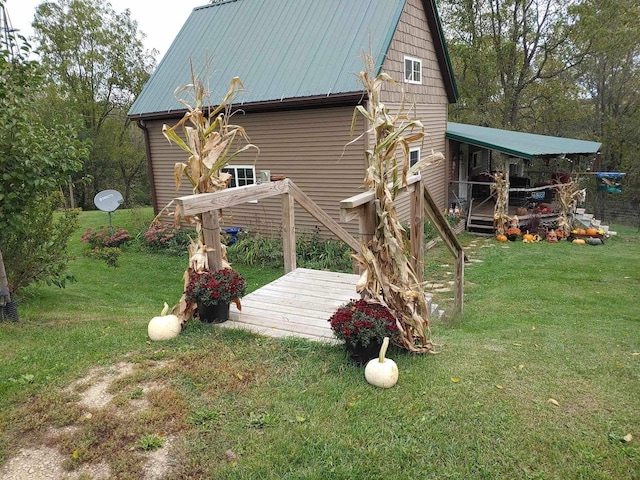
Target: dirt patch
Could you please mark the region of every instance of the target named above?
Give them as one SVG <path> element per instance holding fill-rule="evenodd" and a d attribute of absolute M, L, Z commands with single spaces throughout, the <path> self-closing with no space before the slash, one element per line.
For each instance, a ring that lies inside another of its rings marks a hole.
<path fill-rule="evenodd" d="M 70 457 L 56 448 L 43 444 L 51 445 L 51 439 L 62 436 L 66 433 L 73 433 L 83 428 L 77 424 L 58 429 L 52 429 L 43 436 L 42 441 L 43 445 L 35 445 L 31 448 L 23 448 L 0 468 L 0 480 L 83 480 L 89 478 L 95 480 L 112 479 L 112 473 L 108 463 L 104 462 L 81 465 L 71 472 L 63 467 Z M 80 396 L 77 403 L 86 411 L 80 419 L 80 423 L 92 418 L 93 414 L 108 407 L 112 409 L 115 395 L 109 392 L 113 383 L 135 373 L 135 364 L 120 362 L 112 367 L 92 369 L 86 376 L 72 383 L 67 390 Z M 176 441 L 175 437 L 165 437 L 162 448 L 144 454 L 145 458 L 142 470 L 142 480 L 161 480 L 169 475 L 173 464 L 171 458 L 172 446 Z M 131 411 L 140 412 L 148 408 L 147 395 L 164 387 L 159 382 L 147 382 L 137 385 L 135 398 L 130 398 L 126 405 L 120 406 L 117 412 L 127 416 Z M 150 368 L 157 368 L 167 365 L 163 362 Z"/>

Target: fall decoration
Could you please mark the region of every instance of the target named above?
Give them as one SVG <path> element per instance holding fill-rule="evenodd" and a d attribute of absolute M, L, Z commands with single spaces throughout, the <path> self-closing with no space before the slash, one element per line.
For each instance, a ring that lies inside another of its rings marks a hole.
<path fill-rule="evenodd" d="M 368 383 L 381 388 L 391 388 L 397 383 L 399 374 L 397 365 L 394 361 L 385 357 L 389 344 L 389 338 L 385 336 L 378 358 L 370 360 L 365 367 L 365 377 Z"/>
<path fill-rule="evenodd" d="M 164 307 L 160 315 L 152 318 L 148 325 L 148 335 L 151 340 L 156 341 L 168 340 L 178 336 L 181 330 L 181 323 L 177 316 L 172 314 L 167 315 L 169 308 L 168 304 L 165 301 Z"/>
<path fill-rule="evenodd" d="M 557 224 L 558 228 L 557 227 L 558 232 L 562 237 L 566 237 L 571 232 L 571 223 L 569 219 L 569 213 L 572 212 L 577 204 L 577 198 L 582 194 L 577 181 L 570 181 L 569 183 L 557 185 L 556 188 L 559 207 L 559 212 Z"/>
<path fill-rule="evenodd" d="M 353 300 L 342 306 L 329 318 L 331 328 L 337 338 L 353 346 L 360 345 L 365 347 L 372 343 L 382 343 L 385 338 L 389 338 L 395 343 L 399 338 L 400 332 L 395 318 L 389 309 L 379 302 L 360 299 Z"/>
<path fill-rule="evenodd" d="M 558 242 L 558 238 L 556 233 L 555 230 L 550 230 L 546 235 L 546 241 L 550 243 L 556 243 Z"/>
<path fill-rule="evenodd" d="M 242 275 L 228 267 L 214 272 L 192 273 L 185 291 L 185 296 L 187 301 L 193 303 L 198 303 L 208 306 L 230 303 L 234 301 L 240 310 L 239 299 L 246 293 L 246 281 Z"/>
<path fill-rule="evenodd" d="M 381 73 L 374 77 L 374 59 L 366 56 L 367 71 L 361 72 L 359 78 L 366 92 L 367 104 L 356 106 L 352 123 L 352 135 L 355 130 L 358 115 L 362 115 L 368 124 L 368 129 L 354 141 L 366 136 L 370 137 L 371 148 L 365 152 L 368 167 L 365 172 L 364 187 L 374 192 L 376 228 L 371 239 L 362 245 L 361 252 L 354 256 L 360 265 L 362 273 L 356 290 L 367 298 L 375 299 L 386 305 L 395 313 L 400 334 L 397 342 L 403 347 L 413 352 L 422 353 L 431 352 L 433 348 L 429 323 L 429 311 L 423 285 L 419 281 L 410 258 L 408 234 L 398 218 L 394 202 L 401 186 L 406 185 L 408 175 L 421 171 L 429 162 L 443 160 L 443 154 L 433 152 L 429 155 L 424 155 L 418 163 L 410 167 L 409 156 L 410 143 L 424 140 L 424 126 L 419 120 L 412 120 L 403 112 L 404 104 L 400 105 L 398 112 L 393 116 L 380 99 L 384 82 L 395 83 L 389 75 Z M 402 162 L 396 156 L 402 152 Z"/>
<path fill-rule="evenodd" d="M 579 238 L 577 238 L 572 241 L 573 244 L 585 245 L 586 243 L 585 239 Z"/>
<path fill-rule="evenodd" d="M 235 156 L 251 149 L 259 150 L 255 145 L 251 144 L 245 130 L 240 126 L 229 123 L 232 116 L 231 104 L 238 91 L 244 87 L 240 79 L 235 76 L 231 81 L 228 91 L 215 108 L 208 107 L 204 102 L 210 98 L 208 93 L 192 67 L 192 83 L 176 91 L 176 97 L 189 90 L 192 98 L 192 102 L 177 98 L 187 111 L 179 122 L 173 126 L 163 125 L 162 132 L 169 141 L 176 144 L 189 155 L 186 162 L 179 162 L 174 165 L 174 178 L 176 190 L 180 188 L 183 176 L 192 184 L 194 194 L 215 192 L 227 188 L 231 175 L 223 170 Z M 203 274 L 215 267 L 208 264 L 207 254 L 210 250 L 210 246 L 205 245 L 202 227 L 202 218 L 198 217 L 184 218 L 185 221 L 194 222 L 196 227 L 196 237 L 188 247 L 189 263 L 183 276 L 186 293 L 195 273 Z M 174 309 L 183 323 L 196 311 L 197 304 L 185 294 Z M 216 266 L 225 268 L 230 266 L 226 261 L 226 249 L 221 245 L 222 265 Z M 179 225 L 182 216 L 179 207 L 173 213 L 176 225 Z M 176 133 L 180 128 L 183 132 L 185 140 Z M 240 309 L 239 296 L 235 302 Z M 237 145 L 238 140 L 245 143 L 241 146 Z"/>
<path fill-rule="evenodd" d="M 508 176 L 504 171 L 498 171 L 492 175 L 494 181 L 491 185 L 490 189 L 492 194 L 495 195 L 496 201 L 494 209 L 494 227 L 498 235 L 499 234 L 505 234 L 505 227 L 510 219 L 507 212 L 507 206 L 509 185 Z"/>
<path fill-rule="evenodd" d="M 499 242 L 507 242 L 508 240 L 507 236 L 504 234 L 500 234 L 496 235 L 496 240 Z"/>

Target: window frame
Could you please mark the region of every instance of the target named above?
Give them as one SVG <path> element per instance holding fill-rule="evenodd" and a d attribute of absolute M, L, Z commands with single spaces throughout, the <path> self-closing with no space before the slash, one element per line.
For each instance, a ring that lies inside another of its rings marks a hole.
<path fill-rule="evenodd" d="M 409 162 L 409 168 L 413 167 L 415 164 L 420 162 L 421 158 L 421 148 L 419 147 L 413 147 L 409 149 L 409 158 L 408 156 Z M 418 157 L 416 161 L 414 163 L 411 158 L 411 154 L 417 152 Z"/>
<path fill-rule="evenodd" d="M 232 179 L 229 184 L 234 183 L 236 184 L 233 186 L 228 186 L 228 188 L 237 188 L 243 186 L 255 184 L 257 183 L 256 175 L 255 166 L 249 165 L 228 165 L 220 170 L 222 172 L 232 170 L 232 172 L 227 172 L 232 174 Z M 246 183 L 242 185 L 238 185 L 238 170 L 240 169 L 250 170 L 252 175 L 251 178 L 252 181 L 250 183 Z"/>
<path fill-rule="evenodd" d="M 403 63 L 404 67 L 404 82 L 406 83 L 422 85 L 422 59 L 405 55 Z M 408 76 L 407 65 L 407 61 L 411 61 L 411 69 L 410 76 Z M 416 72 L 415 66 L 416 62 L 419 66 L 417 72 L 419 76 L 417 80 L 413 77 Z"/>

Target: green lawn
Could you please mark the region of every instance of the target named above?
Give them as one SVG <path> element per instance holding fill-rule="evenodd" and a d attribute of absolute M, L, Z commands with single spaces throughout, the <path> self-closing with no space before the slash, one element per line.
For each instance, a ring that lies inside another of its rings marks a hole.
<path fill-rule="evenodd" d="M 471 259 L 483 260 L 466 268 L 465 314 L 459 319 L 432 322 L 433 338 L 440 346 L 438 355 L 417 356 L 391 349 L 390 354 L 401 370 L 397 387 L 379 391 L 365 382 L 362 368 L 351 366 L 340 346 L 328 346 L 300 340 L 275 340 L 191 322 L 176 340 L 151 344 L 146 337 L 147 321 L 161 310 L 163 302 L 175 303 L 180 295 L 186 258 L 150 254 L 133 247 L 123 252 L 118 269 L 81 256 L 80 234 L 88 227 L 109 222 L 104 212 L 87 212 L 72 248 L 78 256 L 69 266 L 78 281 L 63 290 L 44 286 L 29 288 L 20 305 L 21 322 L 0 324 L 0 466 L 21 447 L 41 443 L 52 427 L 78 426 L 54 440 L 73 468 L 85 462 L 107 460 L 116 478 L 140 478 L 141 445 L 153 444 L 154 439 L 170 438 L 177 467 L 169 478 L 262 479 L 378 479 L 449 478 L 623 479 L 640 477 L 640 234 L 634 229 L 615 226 L 620 235 L 600 246 L 507 243 L 463 235 Z M 111 365 L 123 359 L 138 366 L 132 375 L 117 382 L 111 391 L 117 398 L 108 408 L 94 411 L 90 420 L 76 404 L 78 393 L 63 389 L 97 365 Z M 425 254 L 426 277 L 447 282 L 451 259 L 442 244 Z M 115 212 L 114 224 L 143 229 L 150 212 Z M 126 407 L 148 381 L 162 386 L 148 396 L 148 409 L 139 412 Z M 252 290 L 278 276 L 279 271 L 260 271 L 236 265 L 249 279 Z"/>

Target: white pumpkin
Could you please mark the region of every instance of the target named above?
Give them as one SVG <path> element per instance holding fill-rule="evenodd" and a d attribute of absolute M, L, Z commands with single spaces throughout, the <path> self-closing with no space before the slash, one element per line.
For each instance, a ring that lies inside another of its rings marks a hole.
<path fill-rule="evenodd" d="M 397 365 L 393 360 L 385 358 L 386 351 L 389 345 L 389 338 L 385 336 L 378 358 L 370 360 L 365 367 L 365 377 L 368 383 L 381 388 L 388 388 L 392 387 L 397 383 L 399 374 Z"/>
<path fill-rule="evenodd" d="M 164 307 L 160 315 L 151 319 L 148 326 L 148 335 L 152 341 L 157 341 L 173 339 L 178 336 L 181 330 L 181 323 L 176 315 L 167 315 L 169 308 L 168 304 L 165 301 Z"/>

